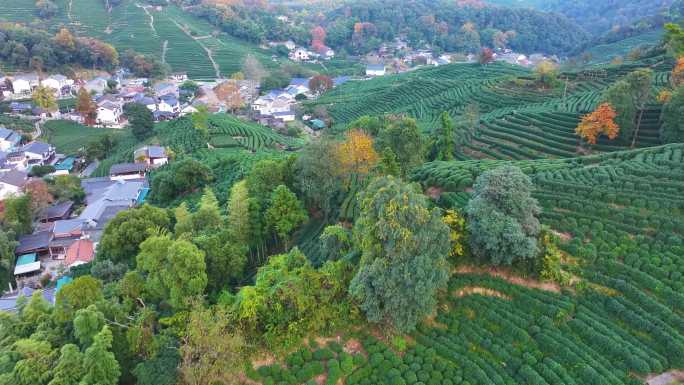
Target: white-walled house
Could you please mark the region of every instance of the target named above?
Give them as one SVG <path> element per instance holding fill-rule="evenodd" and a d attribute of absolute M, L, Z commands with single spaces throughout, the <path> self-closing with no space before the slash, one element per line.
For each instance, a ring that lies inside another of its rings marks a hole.
<path fill-rule="evenodd" d="M 1 173 L 0 174 L 0 200 L 3 200 L 11 196 L 17 196 L 23 194 L 23 189 L 26 184 L 28 180 L 28 175 L 24 172 L 16 170 L 11 170 Z"/>
<path fill-rule="evenodd" d="M 96 120 L 98 124 L 105 125 L 116 125 L 120 123 L 121 117 L 123 112 L 121 106 L 117 104 L 110 102 L 105 102 L 97 108 L 97 115 Z"/>
<path fill-rule="evenodd" d="M 386 72 L 385 67 L 383 64 L 368 64 L 366 68 L 366 75 L 369 76 L 384 76 Z"/>
<path fill-rule="evenodd" d="M 25 157 L 28 161 L 28 165 L 43 165 L 48 164 L 55 154 L 55 148 L 50 144 L 38 141 L 34 141 L 27 144 L 22 148 Z"/>
<path fill-rule="evenodd" d="M 98 77 L 85 83 L 84 88 L 90 93 L 94 93 L 97 95 L 103 94 L 107 87 L 107 79 L 102 77 Z"/>
<path fill-rule="evenodd" d="M 27 95 L 31 94 L 32 90 L 39 85 L 39 78 L 37 74 L 24 74 L 16 76 L 12 79 L 12 85 L 13 91 L 15 95 Z"/>
<path fill-rule="evenodd" d="M 54 90 L 58 93 L 61 94 L 62 89 L 69 86 L 73 85 L 74 81 L 61 74 L 56 74 L 42 80 L 41 84 Z"/>
<path fill-rule="evenodd" d="M 166 95 L 162 97 L 161 96 L 157 109 L 160 111 L 173 113 L 175 114 L 180 113 L 181 109 L 180 104 L 176 98 L 172 95 Z"/>
<path fill-rule="evenodd" d="M 150 145 L 151 146 L 146 146 L 139 149 L 134 152 L 134 159 L 136 162 L 143 163 L 156 168 L 168 163 L 168 157 L 165 148 L 160 146 Z"/>
<path fill-rule="evenodd" d="M 294 96 L 283 90 L 273 90 L 267 94 L 256 99 L 252 105 L 252 109 L 259 112 L 262 115 L 271 115 L 277 112 L 285 112 L 291 110 L 291 106 L 294 102 Z"/>
<path fill-rule="evenodd" d="M 310 53 L 306 49 L 300 48 L 298 48 L 289 54 L 290 59 L 297 61 L 305 61 L 310 60 Z"/>

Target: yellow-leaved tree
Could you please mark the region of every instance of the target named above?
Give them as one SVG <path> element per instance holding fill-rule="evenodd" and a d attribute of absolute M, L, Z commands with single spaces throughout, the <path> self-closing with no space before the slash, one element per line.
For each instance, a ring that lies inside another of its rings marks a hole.
<path fill-rule="evenodd" d="M 347 132 L 345 141 L 338 144 L 336 148 L 337 157 L 341 166 L 340 173 L 344 175 L 359 174 L 368 174 L 373 167 L 377 164 L 379 158 L 373 146 L 373 138 L 362 130 L 355 129 Z"/>
<path fill-rule="evenodd" d="M 576 134 L 590 144 L 596 144 L 597 140 L 600 135 L 605 135 L 611 140 L 616 138 L 619 133 L 619 127 L 614 120 L 617 115 L 612 106 L 608 103 L 600 104 L 595 111 L 582 117 L 582 120 L 576 128 Z"/>

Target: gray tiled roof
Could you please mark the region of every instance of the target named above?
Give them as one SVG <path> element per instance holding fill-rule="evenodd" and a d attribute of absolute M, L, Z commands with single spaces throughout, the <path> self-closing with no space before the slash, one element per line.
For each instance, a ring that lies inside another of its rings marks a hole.
<path fill-rule="evenodd" d="M 140 163 L 121 163 L 119 164 L 115 164 L 111 166 L 110 171 L 110 175 L 115 175 L 131 173 L 140 172 L 145 171 L 147 165 Z"/>

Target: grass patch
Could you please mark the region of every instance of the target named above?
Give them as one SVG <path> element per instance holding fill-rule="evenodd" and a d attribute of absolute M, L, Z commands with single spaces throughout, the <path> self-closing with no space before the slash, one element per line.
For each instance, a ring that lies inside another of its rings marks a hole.
<path fill-rule="evenodd" d="M 122 130 L 103 128 L 98 128 L 85 126 L 75 122 L 63 120 L 47 121 L 43 126 L 43 134 L 42 139 L 50 143 L 55 146 L 58 152 L 65 154 L 75 154 L 84 146 L 88 143 L 93 141 L 109 133 L 116 133 Z"/>

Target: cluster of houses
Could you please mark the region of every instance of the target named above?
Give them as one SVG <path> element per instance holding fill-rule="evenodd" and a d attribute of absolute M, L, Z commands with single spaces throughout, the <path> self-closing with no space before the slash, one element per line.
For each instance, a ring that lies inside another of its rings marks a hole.
<path fill-rule="evenodd" d="M 250 106 L 255 120 L 264 125 L 276 128 L 281 128 L 289 122 L 294 121 L 296 117 L 295 108 L 298 98 L 301 95 L 308 99 L 315 97 L 309 87 L 310 78 L 293 78 L 288 86 L 283 89 L 270 90 L 265 94 L 255 99 Z M 342 76 L 332 79 L 334 88 L 350 80 L 349 76 Z"/>
<path fill-rule="evenodd" d="M 52 89 L 58 98 L 71 96 L 74 89 L 75 81 L 63 75 L 59 74 L 50 75 L 45 77 L 41 77 L 36 73 L 28 73 L 24 74 L 19 74 L 11 76 L 0 74 L 0 93 L 5 100 L 24 99 L 31 96 L 32 92 L 39 86 L 43 86 Z"/>
<path fill-rule="evenodd" d="M 329 47 L 321 44 L 319 46 L 307 48 L 303 47 L 297 47 L 295 43 L 291 40 L 285 41 L 275 41 L 267 43 L 271 47 L 283 46 L 289 51 L 288 58 L 291 60 L 298 62 L 316 62 L 320 60 L 332 60 L 335 56 L 335 51 Z"/>
<path fill-rule="evenodd" d="M 107 177 L 81 179 L 81 186 L 85 194 L 84 207 L 79 207 L 72 201 L 57 202 L 41 210 L 37 217 L 32 234 L 21 236 L 15 249 L 16 261 L 13 273 L 17 284 L 17 292 L 10 286 L 10 293 L 0 299 L 0 310 L 11 310 L 17 298 L 28 290 L 30 292 L 42 286 L 41 281 L 47 278 L 54 280 L 59 278 L 58 283 L 68 280 L 69 269 L 92 261 L 106 224 L 120 212 L 142 204 L 150 191 L 147 172 L 168 163 L 168 156 L 165 148 L 151 145 L 142 147 L 134 152 L 134 162 L 113 165 Z M 16 188 L 3 197 L 23 194 L 23 188 L 29 181 L 27 174 L 17 170 L 11 170 L 0 173 L 0 185 L 4 187 L 7 182 Z M 54 288 L 44 292 L 54 294 Z"/>

